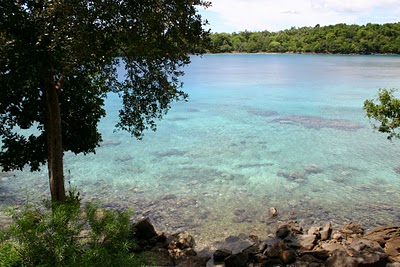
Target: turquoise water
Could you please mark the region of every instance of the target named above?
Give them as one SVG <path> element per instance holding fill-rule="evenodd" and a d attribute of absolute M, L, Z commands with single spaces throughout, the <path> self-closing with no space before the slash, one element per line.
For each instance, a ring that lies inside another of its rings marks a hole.
<path fill-rule="evenodd" d="M 390 56 L 277 55 L 207 55 L 193 58 L 192 63 L 186 70 L 184 90 L 190 94 L 189 102 L 175 103 L 165 119 L 159 122 L 157 132 L 146 132 L 142 142 L 132 138 L 125 132 L 113 132 L 119 106 L 118 98 L 110 96 L 107 101 L 107 116 L 100 124 L 104 142 L 95 155 L 65 155 L 66 179 L 74 186 L 78 187 L 84 200 L 99 200 L 107 207 L 116 208 L 133 207 L 136 217 L 150 216 L 159 231 L 190 231 L 200 245 L 208 245 L 232 234 L 245 233 L 266 236 L 275 228 L 277 222 L 290 219 L 299 221 L 303 226 L 318 225 L 330 221 L 337 225 L 351 220 L 358 222 L 367 228 L 385 224 L 400 224 L 400 176 L 395 169 L 400 167 L 400 145 L 399 141 L 389 142 L 384 135 L 373 131 L 362 109 L 364 99 L 376 97 L 378 87 L 400 88 L 400 57 Z M 47 172 L 31 173 L 26 171 L 1 175 L 0 180 L 0 199 L 3 205 L 48 196 Z M 277 218 L 269 218 L 268 209 L 275 206 L 279 214 Z"/>

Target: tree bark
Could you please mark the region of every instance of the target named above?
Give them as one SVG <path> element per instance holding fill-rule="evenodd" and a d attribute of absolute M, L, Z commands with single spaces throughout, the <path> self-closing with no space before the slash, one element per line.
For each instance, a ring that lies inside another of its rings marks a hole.
<path fill-rule="evenodd" d="M 48 167 L 50 188 L 52 201 L 64 202 L 66 197 L 65 193 L 65 189 L 63 169 L 63 153 L 62 142 L 61 121 L 61 117 L 59 101 L 59 91 L 53 82 L 47 82 L 45 88 L 45 99 L 47 112 L 46 123 L 46 132 L 48 155 Z"/>

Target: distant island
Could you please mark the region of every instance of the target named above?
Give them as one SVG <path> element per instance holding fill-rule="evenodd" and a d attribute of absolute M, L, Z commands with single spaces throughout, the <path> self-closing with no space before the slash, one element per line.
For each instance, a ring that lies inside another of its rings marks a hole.
<path fill-rule="evenodd" d="M 339 24 L 327 26 L 321 26 L 318 24 L 314 27 L 302 27 L 298 28 L 294 27 L 290 29 L 274 32 L 265 31 L 257 32 L 245 31 L 237 33 L 213 33 L 210 35 L 211 41 L 211 45 L 208 52 L 211 53 L 315 53 L 338 54 L 400 54 L 400 22 L 398 23 L 376 24 L 369 23 L 365 25 L 353 25 Z"/>

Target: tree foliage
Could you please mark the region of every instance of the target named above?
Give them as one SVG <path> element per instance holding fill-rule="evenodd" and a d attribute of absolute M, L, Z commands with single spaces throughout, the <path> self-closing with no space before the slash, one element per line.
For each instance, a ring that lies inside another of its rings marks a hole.
<path fill-rule="evenodd" d="M 208 32 L 203 29 L 205 23 L 197 11 L 197 7 L 205 7 L 210 4 L 201 0 L 122 0 L 5 0 L 0 2 L 0 134 L 2 145 L 0 152 L 0 165 L 5 171 L 23 168 L 27 163 L 34 172 L 48 161 L 50 182 L 54 181 L 53 176 L 57 176 L 63 187 L 62 158 L 63 152 L 86 153 L 94 152 L 102 138 L 97 129 L 98 122 L 105 114 L 103 107 L 105 98 L 109 92 L 119 93 L 123 100 L 118 128 L 128 131 L 139 139 L 147 128 L 156 129 L 155 119 L 161 118 L 170 107 L 170 103 L 188 97 L 181 89 L 179 78 L 183 73 L 180 68 L 191 62 L 188 54 L 202 52 L 208 41 Z M 126 77 L 117 77 L 117 64 L 124 64 L 127 72 Z"/>
<path fill-rule="evenodd" d="M 379 131 L 388 134 L 387 138 L 390 140 L 394 137 L 396 138 L 400 138 L 400 132 L 397 130 L 400 126 L 400 99 L 396 98 L 394 94 L 397 91 L 393 89 L 389 90 L 385 89 L 380 89 L 378 95 L 377 99 L 367 100 L 364 103 L 364 109 L 368 118 L 372 119 L 378 122 L 380 124 L 373 124 L 373 127 Z"/>
<path fill-rule="evenodd" d="M 276 32 L 263 31 L 259 32 L 251 32 L 247 31 L 236 33 L 213 33 L 211 36 L 211 48 L 208 52 L 215 53 L 246 52 L 248 53 L 263 52 L 272 52 L 315 53 L 354 54 L 400 54 L 400 23 L 374 24 L 369 23 L 365 25 L 347 25 L 342 23 L 323 27 L 317 25 L 314 27 L 304 27 L 288 29 Z"/>

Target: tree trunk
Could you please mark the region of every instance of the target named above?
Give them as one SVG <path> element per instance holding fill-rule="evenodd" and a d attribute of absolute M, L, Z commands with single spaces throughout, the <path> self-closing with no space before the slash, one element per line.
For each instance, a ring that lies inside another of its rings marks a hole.
<path fill-rule="evenodd" d="M 65 202 L 65 190 L 63 168 L 63 153 L 62 142 L 61 121 L 61 117 L 59 101 L 59 92 L 53 82 L 47 82 L 45 89 L 45 99 L 47 112 L 46 125 L 46 131 L 48 154 L 48 167 L 50 188 L 52 201 Z"/>

